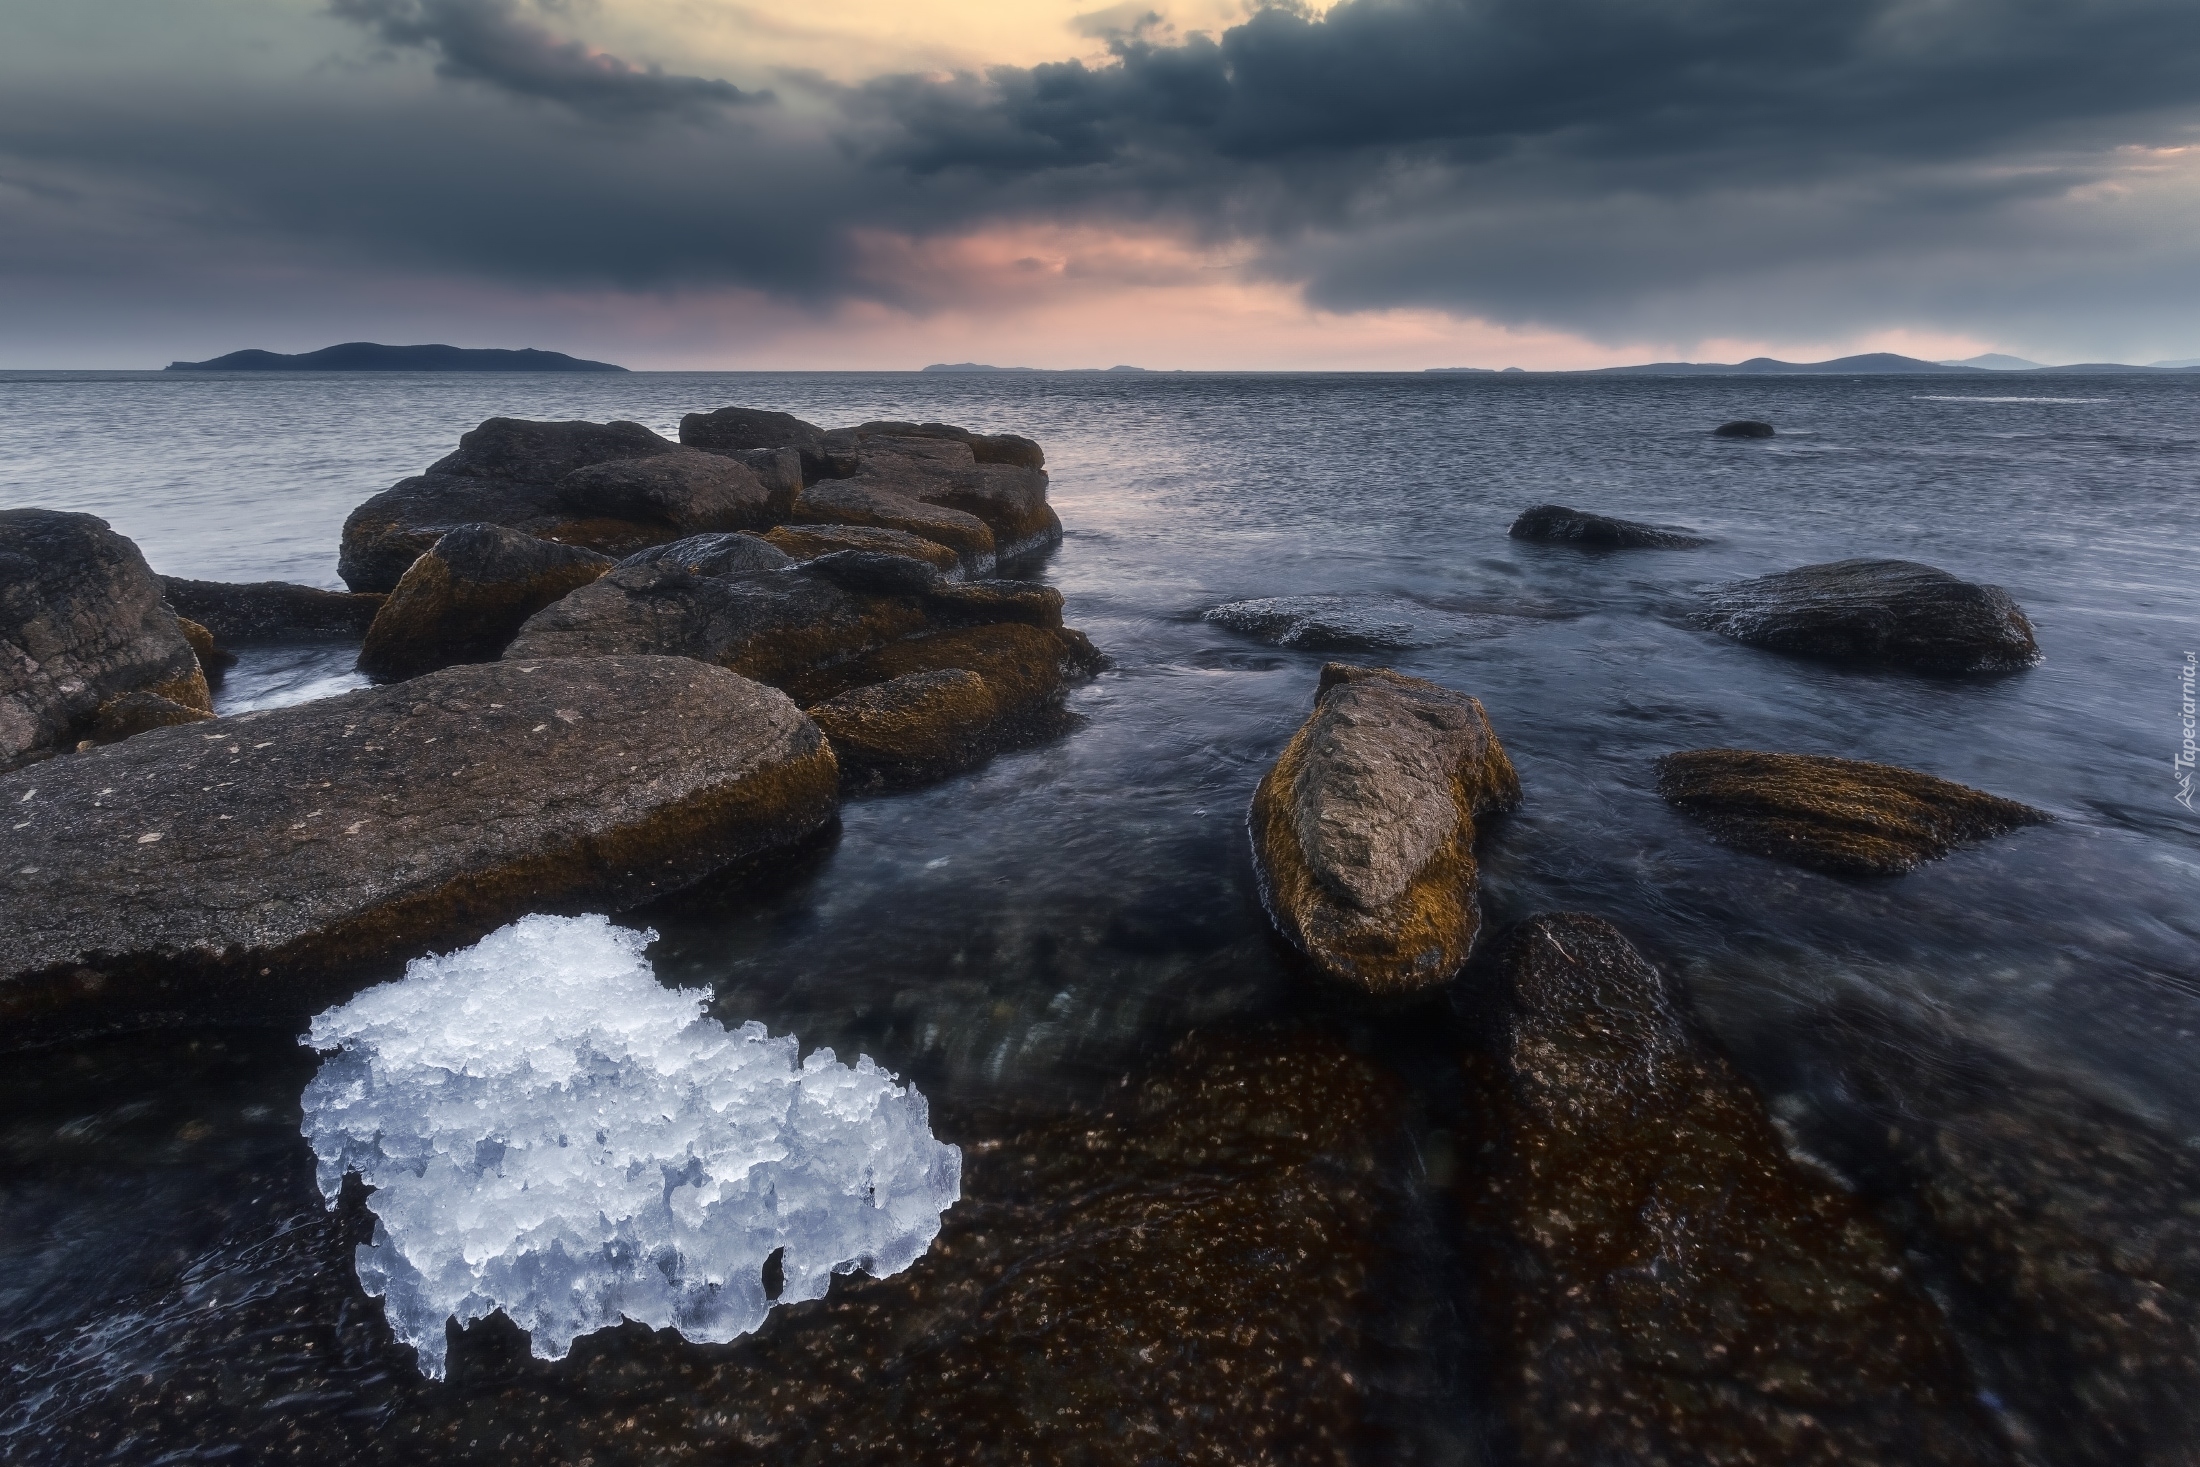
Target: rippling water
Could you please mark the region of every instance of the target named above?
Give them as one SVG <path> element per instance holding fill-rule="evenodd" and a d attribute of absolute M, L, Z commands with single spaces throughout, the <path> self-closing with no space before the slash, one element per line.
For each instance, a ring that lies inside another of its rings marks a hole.
<path fill-rule="evenodd" d="M 2092 1098 L 2178 1145 L 2200 1134 L 2200 821 L 2173 801 L 2179 664 L 2200 638 L 2200 382 L 2148 376 L 2002 385 L 1942 378 L 1629 380 L 1388 376 L 1006 376 L 651 374 L 611 377 L 343 377 L 0 374 L 0 501 L 101 513 L 166 574 L 333 584 L 338 525 L 356 502 L 432 460 L 484 416 L 632 418 L 670 436 L 683 412 L 742 402 L 836 424 L 883 417 L 942 420 L 1041 439 L 1067 539 L 1042 568 L 1111 665 L 1073 695 L 1070 734 L 922 792 L 851 801 L 836 834 L 798 857 L 651 912 L 662 978 L 715 990 L 717 1014 L 877 1058 L 933 1095 L 942 1138 L 966 1142 L 1099 1102 L 1121 1075 L 1151 1071 L 1188 1032 L 1249 1032 L 1314 1014 L 1425 1102 L 1387 1173 L 1413 1216 L 1438 1216 L 1444 1104 L 1415 1028 L 1336 1011 L 1275 948 L 1253 897 L 1242 821 L 1252 785 L 1308 709 L 1322 653 L 1273 649 L 1200 619 L 1217 602 L 1289 593 L 1378 598 L 1384 616 L 1434 630 L 1387 662 L 1478 695 L 1520 771 L 1527 803 L 1484 840 L 1485 907 L 1494 924 L 1555 907 L 1603 914 L 1684 982 L 1697 1013 L 1809 1144 L 1835 1150 L 1842 1106 L 1825 1057 L 1859 1015 L 1925 1063 L 1950 1047 Z M 212 1033 L 112 1040 L 10 1060 L 0 1156 L 0 1439 L 35 1457 L 148 1460 L 181 1444 L 235 1441 L 332 1451 L 344 1422 L 460 1421 L 471 1406 L 392 1385 L 371 1346 L 348 1376 L 271 1325 L 203 1326 L 242 1299 L 285 1300 L 283 1319 L 354 1330 L 366 1303 L 303 1239 L 319 1224 L 296 1097 L 311 1064 L 284 1035 Z M 1891 881 L 1839 880 L 1716 848 L 1654 797 L 1652 760 L 1675 749 L 1723 745 L 1845 755 L 1915 767 L 2041 807 L 2058 817 Z M 2033 617 L 2046 663 L 2012 678 L 1953 681 L 1792 661 L 1706 635 L 1686 618 L 1694 589 L 1736 576 L 1861 554 L 1916 559 L 2007 588 Z M 1382 1453 L 1440 1459 L 1478 1452 L 1480 1404 L 1454 1377 L 1472 1320 L 1423 1341 L 1437 1381 L 1397 1385 Z M 1518 510 L 1547 501 L 1696 528 L 1706 549 L 1596 554 L 1508 540 Z M 342 655 L 263 652 L 231 675 L 226 707 L 292 699 L 343 678 Z M 1414 1224 L 1393 1247 L 1405 1273 L 1442 1255 L 1441 1230 Z M 1714 440 L 1709 427 L 1745 415 L 1779 424 L 1774 441 Z M 699 1427 L 672 1416 L 644 1433 L 669 1451 Z M 1386 1309 L 1419 1320 L 1418 1285 L 1392 1285 Z"/>

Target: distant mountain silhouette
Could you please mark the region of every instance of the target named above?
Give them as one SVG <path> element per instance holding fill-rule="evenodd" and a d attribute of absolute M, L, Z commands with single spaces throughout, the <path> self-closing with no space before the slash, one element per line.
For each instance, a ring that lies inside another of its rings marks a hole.
<path fill-rule="evenodd" d="M 1670 362 L 1592 370 L 1581 375 L 1700 375 L 1729 374 L 1771 375 L 1824 374 L 1905 374 L 1982 375 L 1987 369 L 1937 363 L 1890 353 L 1868 353 L 1813 363 L 1791 363 L 1761 356 L 1736 364 Z"/>
<path fill-rule="evenodd" d="M 201 362 L 174 361 L 164 370 L 187 371 L 625 372 L 624 367 L 536 349 L 476 349 L 439 345 L 392 346 L 366 342 L 350 342 L 308 353 L 288 355 L 255 349 L 242 350 Z"/>

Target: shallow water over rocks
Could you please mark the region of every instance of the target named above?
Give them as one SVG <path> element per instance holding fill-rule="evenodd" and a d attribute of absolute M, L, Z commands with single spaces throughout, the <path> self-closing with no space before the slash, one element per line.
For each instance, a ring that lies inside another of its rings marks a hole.
<path fill-rule="evenodd" d="M 744 1450 L 759 1461 L 862 1457 L 890 1424 L 925 1421 L 916 1458 L 1168 1455 L 1203 1460 L 1504 1461 L 1510 1449 L 1447 1200 L 1477 1163 L 1460 1043 L 1485 1027 L 1471 970 L 1442 1002 L 1402 1013 L 1364 1011 L 1314 983 L 1269 933 L 1256 899 L 1243 826 L 1251 789 L 1304 716 L 1326 651 L 1272 647 L 1199 618 L 1216 604 L 1270 596 L 1380 598 L 1504 620 L 1377 656 L 1482 700 L 1526 792 L 1478 847 L 1489 928 L 1555 908 L 1602 916 L 1667 972 L 1796 1147 L 1839 1172 L 1925 1258 L 2008 1441 L 2040 1462 L 2171 1461 L 2190 1441 L 2191 1361 L 2150 1333 L 2146 1301 L 2189 1304 L 2200 1003 L 2200 822 L 2173 801 L 2178 665 L 2196 642 L 2200 383 L 2090 378 L 2086 402 L 1992 402 L 1915 381 L 638 374 L 614 379 L 252 378 L 0 375 L 0 501 L 102 513 L 164 574 L 331 585 L 343 515 L 493 414 L 636 420 L 670 436 L 684 413 L 740 402 L 835 424 L 896 418 L 1026 434 L 1044 443 L 1066 541 L 1035 566 L 1110 663 L 1071 695 L 1069 731 L 938 786 L 850 800 L 833 832 L 645 912 L 661 980 L 713 991 L 712 1013 L 876 1060 L 924 1089 L 939 1138 L 965 1148 L 964 1192 L 934 1253 L 894 1280 L 847 1283 L 735 1346 L 698 1347 L 626 1326 L 546 1366 L 491 1321 L 456 1341 L 448 1386 L 420 1383 L 347 1268 L 364 1207 L 322 1212 L 297 1107 L 314 1060 L 286 1032 L 204 1031 L 116 1038 L 10 1057 L 0 1153 L 0 1453 L 22 1461 L 139 1460 L 236 1444 L 251 1459 L 561 1459 Z M 2055 816 L 1891 880 L 1830 877 L 1720 846 L 1656 795 L 1658 755 L 1711 746 L 1836 755 L 1923 770 Z M 2045 662 L 2013 676 L 1956 679 L 1804 661 L 1734 643 L 1696 624 L 1701 591 L 1751 575 L 1859 556 L 1915 560 L 2006 589 L 2033 621 Z M 1508 538 L 1515 515 L 1545 501 L 1702 531 L 1702 549 L 1593 552 Z M 217 694 L 220 710 L 308 695 L 347 673 L 341 648 L 249 649 Z M 1715 440 L 1708 429 L 1743 415 L 1777 423 L 1773 440 Z M 2039 1279 L 2029 1256 L 2102 1259 Z"/>

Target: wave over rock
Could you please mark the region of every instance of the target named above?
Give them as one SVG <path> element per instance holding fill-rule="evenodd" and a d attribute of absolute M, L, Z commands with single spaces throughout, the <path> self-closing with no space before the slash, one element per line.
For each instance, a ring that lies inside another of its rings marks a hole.
<path fill-rule="evenodd" d="M 383 1299 L 391 1327 L 433 1379 L 445 1374 L 447 1320 L 468 1324 L 500 1310 L 529 1335 L 535 1356 L 562 1360 L 577 1336 L 630 1320 L 719 1344 L 756 1330 L 775 1303 L 824 1298 L 836 1273 L 898 1274 L 926 1252 L 960 1193 L 961 1151 L 932 1137 L 925 1097 L 862 1056 L 851 1069 L 824 1048 L 801 1060 L 795 1035 L 772 1036 L 756 1021 L 732 1031 L 702 1013 L 707 994 L 660 987 L 642 950 L 657 934 L 613 927 L 607 918 L 534 916 L 497 931 L 467 950 L 413 961 L 405 976 L 316 1016 L 306 1042 L 332 1053 L 303 1095 L 303 1130 L 317 1155 L 319 1188 L 333 1207 L 351 1173 L 371 1188 L 374 1234 L 354 1255 L 362 1286 Z"/>

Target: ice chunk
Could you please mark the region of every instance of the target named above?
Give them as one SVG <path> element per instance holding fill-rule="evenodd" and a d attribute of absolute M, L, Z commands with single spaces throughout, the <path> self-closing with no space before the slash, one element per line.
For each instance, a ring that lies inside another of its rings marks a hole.
<path fill-rule="evenodd" d="M 899 1273 L 925 1252 L 959 1193 L 961 1152 L 931 1136 L 924 1096 L 863 1056 L 851 1069 L 825 1048 L 800 1061 L 797 1040 L 752 1021 L 733 1031 L 701 1013 L 703 994 L 660 986 L 642 952 L 655 934 L 616 928 L 604 917 L 529 916 L 457 953 L 413 961 L 404 976 L 315 1017 L 306 1042 L 330 1054 L 303 1094 L 303 1130 L 317 1154 L 319 1186 L 333 1206 L 348 1172 L 361 1175 L 377 1225 L 355 1256 L 359 1277 L 429 1377 L 444 1375 L 447 1318 L 469 1323 L 499 1309 L 530 1334 L 537 1357 L 562 1359 L 576 1336 L 628 1319 L 721 1343 L 757 1328 L 768 1311 L 765 1265 L 779 1252 L 777 1303 L 822 1297 L 836 1272 Z"/>

